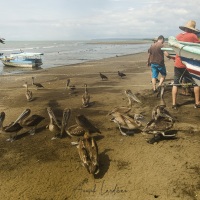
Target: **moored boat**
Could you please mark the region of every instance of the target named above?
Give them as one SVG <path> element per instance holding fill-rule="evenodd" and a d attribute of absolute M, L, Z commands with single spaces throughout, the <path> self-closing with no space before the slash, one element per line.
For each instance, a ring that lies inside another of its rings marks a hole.
<path fill-rule="evenodd" d="M 36 68 L 42 65 L 43 64 L 42 62 L 41 55 L 43 55 L 43 53 L 29 53 L 21 52 L 19 53 L 11 53 L 9 57 L 7 56 L 3 56 L 1 59 L 2 63 L 6 66 L 10 67 L 14 67 L 31 68 Z"/>

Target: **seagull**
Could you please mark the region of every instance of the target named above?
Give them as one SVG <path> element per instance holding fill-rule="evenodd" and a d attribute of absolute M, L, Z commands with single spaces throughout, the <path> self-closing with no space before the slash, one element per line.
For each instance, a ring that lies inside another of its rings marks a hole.
<path fill-rule="evenodd" d="M 44 88 L 42 84 L 38 83 L 35 83 L 34 81 L 34 77 L 32 77 L 32 85 L 34 85 L 38 88 Z"/>
<path fill-rule="evenodd" d="M 126 76 L 127 75 L 122 72 L 118 71 L 118 75 L 122 78 Z"/>
<path fill-rule="evenodd" d="M 108 80 L 108 77 L 101 73 L 100 72 L 100 76 L 102 80 Z"/>

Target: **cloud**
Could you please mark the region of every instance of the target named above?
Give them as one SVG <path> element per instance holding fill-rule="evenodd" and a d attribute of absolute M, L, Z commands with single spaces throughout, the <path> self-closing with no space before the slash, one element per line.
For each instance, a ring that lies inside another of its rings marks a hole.
<path fill-rule="evenodd" d="M 197 0 L 185 0 L 180 3 L 173 0 L 164 1 L 154 0 L 140 0 L 139 2 L 135 0 L 87 0 L 83 1 L 79 0 L 56 0 L 42 0 L 44 1 L 35 0 L 28 3 L 24 0 L 7 0 L 6 3 L 2 1 L 1 6 L 5 9 L 1 9 L 1 13 L 0 26 L 1 26 L 0 35 L 6 38 L 15 39 L 21 35 L 21 38 L 32 39 L 82 39 L 105 38 L 117 38 L 121 37 L 134 38 L 153 37 L 162 34 L 166 37 L 171 35 L 175 35 L 180 31 L 178 27 L 185 24 L 190 19 L 196 20 L 197 24 L 197 28 L 200 27 L 200 20 L 199 15 L 200 5 Z"/>

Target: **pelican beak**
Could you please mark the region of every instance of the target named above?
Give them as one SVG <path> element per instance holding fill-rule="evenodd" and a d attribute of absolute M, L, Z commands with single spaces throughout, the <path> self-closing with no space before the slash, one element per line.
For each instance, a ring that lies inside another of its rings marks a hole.
<path fill-rule="evenodd" d="M 54 114 L 52 109 L 50 108 L 52 107 L 48 107 L 47 109 L 48 115 L 49 113 L 50 120 L 54 120 L 54 121 L 59 128 L 60 128 L 60 126 Z"/>
<path fill-rule="evenodd" d="M 135 95 L 130 91 L 132 90 L 125 90 L 125 93 L 128 97 L 129 98 L 134 101 L 139 102 L 137 103 L 141 103 L 141 101 L 135 96 L 137 95 Z"/>
<path fill-rule="evenodd" d="M 29 109 L 25 109 L 15 121 L 14 124 L 18 123 L 19 121 L 23 120 L 29 116 L 31 112 L 31 110 Z"/>

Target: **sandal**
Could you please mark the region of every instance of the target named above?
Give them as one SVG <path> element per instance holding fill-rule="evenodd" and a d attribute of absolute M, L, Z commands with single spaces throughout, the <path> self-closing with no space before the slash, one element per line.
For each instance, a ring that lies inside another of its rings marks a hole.
<path fill-rule="evenodd" d="M 194 108 L 200 108 L 200 104 L 196 104 L 195 103 Z"/>
<path fill-rule="evenodd" d="M 172 109 L 177 110 L 179 106 L 178 104 L 174 104 L 176 105 L 172 105 Z"/>

